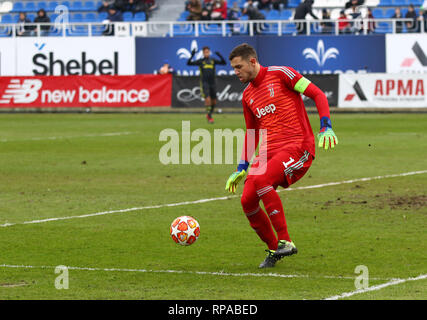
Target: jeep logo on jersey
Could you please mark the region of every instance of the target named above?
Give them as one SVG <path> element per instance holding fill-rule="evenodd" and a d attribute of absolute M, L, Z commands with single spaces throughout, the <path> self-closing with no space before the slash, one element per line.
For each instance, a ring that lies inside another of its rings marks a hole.
<path fill-rule="evenodd" d="M 256 109 L 257 111 L 256 117 L 259 118 L 260 118 L 265 115 L 270 113 L 274 113 L 276 109 L 276 106 L 273 104 L 271 104 L 263 108 L 258 108 Z"/>
<path fill-rule="evenodd" d="M 8 104 L 12 102 L 17 103 L 31 103 L 35 101 L 38 97 L 39 90 L 42 86 L 42 81 L 37 79 L 27 79 L 23 80 L 22 85 L 19 79 L 12 79 L 9 84 L 2 96 L 0 100 L 0 103 Z"/>

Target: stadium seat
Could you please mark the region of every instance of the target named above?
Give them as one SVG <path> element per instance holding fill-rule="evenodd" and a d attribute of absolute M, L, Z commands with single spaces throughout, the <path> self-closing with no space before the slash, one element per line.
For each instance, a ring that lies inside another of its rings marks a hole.
<path fill-rule="evenodd" d="M 299 4 L 302 1 L 300 0 L 289 0 L 288 3 L 288 7 L 291 8 L 296 8 Z"/>
<path fill-rule="evenodd" d="M 84 11 L 83 3 L 80 1 L 74 1 L 70 3 L 69 11 L 70 10 L 71 11 Z"/>
<path fill-rule="evenodd" d="M 380 0 L 380 2 L 379 7 L 390 6 L 392 6 L 392 0 Z"/>
<path fill-rule="evenodd" d="M 27 1 L 24 7 L 24 11 L 27 12 L 37 12 L 38 10 L 36 3 L 32 1 L 28 1 L 28 3 Z"/>
<path fill-rule="evenodd" d="M 79 23 L 84 21 L 83 14 L 81 13 L 74 13 L 70 15 L 70 22 L 77 22 Z"/>
<path fill-rule="evenodd" d="M 84 16 L 84 21 L 87 22 L 94 23 L 92 22 L 97 22 L 97 14 L 93 12 L 87 12 Z"/>
<path fill-rule="evenodd" d="M 135 14 L 133 18 L 133 21 L 137 22 L 146 21 L 146 16 L 145 12 L 139 12 L 135 13 Z"/>
<path fill-rule="evenodd" d="M 391 0 L 391 5 L 394 6 L 398 6 L 396 7 L 403 6 L 407 6 L 409 4 L 407 0 Z"/>
<path fill-rule="evenodd" d="M 18 20 L 12 18 L 12 15 L 10 14 L 4 14 L 1 18 L 1 23 L 4 24 L 9 24 L 14 23 Z"/>
<path fill-rule="evenodd" d="M 83 7 L 84 11 L 97 11 L 97 7 L 95 2 L 93 1 L 86 1 L 83 3 Z"/>
<path fill-rule="evenodd" d="M 284 9 L 286 10 L 282 10 L 280 15 L 280 19 L 283 20 L 287 20 L 291 19 L 293 15 L 293 11 L 288 9 Z"/>
<path fill-rule="evenodd" d="M 23 3 L 19 2 L 15 2 L 13 5 L 13 10 L 12 8 L 11 12 L 22 12 L 24 7 Z"/>
<path fill-rule="evenodd" d="M 48 6 L 46 2 L 44 1 L 40 1 L 36 3 L 36 6 L 37 10 L 41 9 L 45 9 L 43 10 L 47 11 Z"/>
<path fill-rule="evenodd" d="M 374 18 L 380 19 L 384 17 L 384 13 L 382 8 L 374 8 L 372 11 L 372 15 L 373 13 Z"/>
<path fill-rule="evenodd" d="M 66 7 L 70 10 L 70 5 L 71 7 L 70 1 L 61 1 L 60 5 L 62 5 Z"/>
<path fill-rule="evenodd" d="M 266 18 L 266 20 L 279 20 L 280 18 L 280 12 L 277 10 L 271 10 L 267 13 Z"/>
<path fill-rule="evenodd" d="M 101 12 L 98 14 L 98 18 L 97 20 L 101 22 L 107 19 L 108 15 L 106 12 Z"/>
<path fill-rule="evenodd" d="M 46 11 L 53 12 L 54 12 L 56 8 L 59 4 L 57 1 L 49 1 L 47 5 L 47 7 Z"/>
<path fill-rule="evenodd" d="M 385 10 L 384 18 L 391 18 L 395 13 L 395 8 L 389 8 Z"/>
<path fill-rule="evenodd" d="M 123 21 L 128 22 L 134 21 L 133 20 L 133 13 L 129 11 L 125 12 L 123 14 Z"/>

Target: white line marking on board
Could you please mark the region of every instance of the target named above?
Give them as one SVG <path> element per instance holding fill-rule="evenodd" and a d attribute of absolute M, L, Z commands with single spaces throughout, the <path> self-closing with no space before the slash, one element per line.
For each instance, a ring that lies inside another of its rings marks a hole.
<path fill-rule="evenodd" d="M 134 133 L 136 132 L 114 132 L 110 133 L 90 134 L 83 135 L 69 136 L 61 136 L 41 137 L 36 137 L 25 139 L 0 139 L 0 142 L 12 142 L 29 141 L 33 141 L 52 140 L 69 139 L 76 138 L 97 137 L 105 137 L 114 136 L 129 135 Z"/>
<path fill-rule="evenodd" d="M 382 289 L 391 286 L 396 285 L 410 281 L 415 281 L 420 280 L 427 279 L 427 274 L 426 274 L 415 277 L 413 277 L 405 279 L 394 279 L 390 281 L 383 284 L 372 286 L 364 289 L 360 289 L 350 292 L 343 293 L 339 295 L 331 296 L 333 297 L 326 298 L 323 300 L 336 300 L 353 296 L 354 295 L 368 292 L 373 291 L 381 290 Z"/>
<path fill-rule="evenodd" d="M 111 268 L 89 267 L 79 267 L 67 266 L 68 270 L 87 271 L 118 272 L 129 272 L 148 273 L 189 274 L 236 277 L 263 277 L 286 278 L 311 278 L 334 279 L 354 280 L 355 277 L 347 276 L 312 275 L 312 276 L 307 275 L 295 274 L 263 273 L 231 273 L 220 271 L 215 272 L 203 271 L 167 270 L 153 270 L 145 269 L 123 268 Z M 1 264 L 0 268 L 11 268 L 34 269 L 55 269 L 55 266 L 42 266 L 20 265 L 15 265 Z M 399 280 L 401 279 L 379 278 L 369 278 L 372 280 L 381 280 L 385 281 L 392 280 Z"/>
<path fill-rule="evenodd" d="M 16 225 L 35 224 L 55 221 L 75 219 L 92 217 L 120 213 L 124 213 L 143 210 L 156 209 L 160 208 L 182 206 L 194 204 L 197 204 L 215 201 L 226 200 L 238 197 L 240 195 L 231 195 L 233 196 L 228 196 L 188 201 L 176 203 L 164 204 L 140 207 L 136 207 L 124 209 L 106 211 L 81 215 L 60 217 L 43 219 L 27 221 L 19 223 L 5 223 L 0 225 L 0 227 L 7 227 Z M 361 182 L 388 178 L 408 176 L 427 173 L 426 169 L 421 171 L 417 171 L 395 174 L 362 178 L 322 184 L 290 188 L 279 190 L 277 192 L 311 189 L 320 188 L 344 184 L 348 184 L 356 182 Z"/>

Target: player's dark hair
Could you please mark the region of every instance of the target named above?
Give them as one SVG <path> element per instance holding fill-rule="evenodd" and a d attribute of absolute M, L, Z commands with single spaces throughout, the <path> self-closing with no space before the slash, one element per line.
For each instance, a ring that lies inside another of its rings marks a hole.
<path fill-rule="evenodd" d="M 244 60 L 248 60 L 253 57 L 257 60 L 258 60 L 257 54 L 255 49 L 250 45 L 246 43 L 244 43 L 235 47 L 231 52 L 229 56 L 230 61 L 236 57 L 240 57 Z"/>
<path fill-rule="evenodd" d="M 205 50 L 209 50 L 211 49 L 207 46 L 205 46 L 201 49 L 204 51 Z"/>

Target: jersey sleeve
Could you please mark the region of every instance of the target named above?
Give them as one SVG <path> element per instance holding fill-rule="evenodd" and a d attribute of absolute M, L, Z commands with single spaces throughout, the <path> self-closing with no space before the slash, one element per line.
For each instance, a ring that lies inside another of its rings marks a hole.
<path fill-rule="evenodd" d="M 253 114 L 247 104 L 243 95 L 242 103 L 243 107 L 243 111 L 246 125 L 246 129 L 244 145 L 243 144 L 241 160 L 249 163 L 252 158 L 253 154 L 254 154 L 259 142 L 259 130 L 258 125 Z"/>
<path fill-rule="evenodd" d="M 281 67 L 283 71 L 281 72 L 281 76 L 285 84 L 288 88 L 297 92 L 301 93 L 310 98 L 314 101 L 319 114 L 319 118 L 326 117 L 330 117 L 330 114 L 328 101 L 324 93 L 315 85 L 309 80 L 303 76 L 291 67 Z"/>

